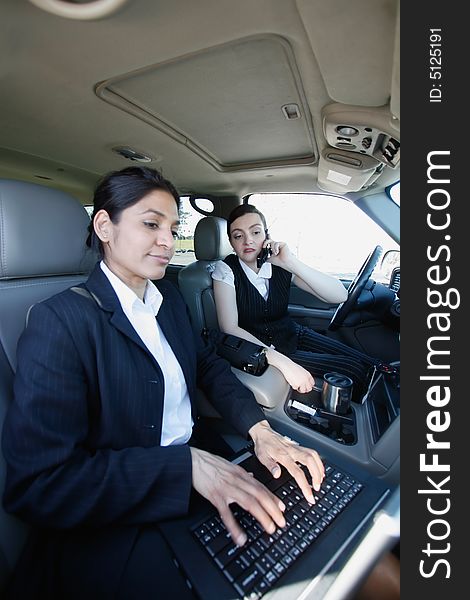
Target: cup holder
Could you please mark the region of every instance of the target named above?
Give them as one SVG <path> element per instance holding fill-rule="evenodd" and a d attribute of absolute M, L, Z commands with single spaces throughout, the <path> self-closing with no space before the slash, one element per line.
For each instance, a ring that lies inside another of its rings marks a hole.
<path fill-rule="evenodd" d="M 324 409 L 321 398 L 321 390 L 315 389 L 307 394 L 300 394 L 292 392 L 291 397 L 286 401 L 285 408 L 286 414 L 292 419 L 298 423 L 326 436 L 339 443 L 347 445 L 354 445 L 357 441 L 357 435 L 355 419 L 355 414 L 352 408 L 349 408 L 345 414 L 337 414 Z"/>

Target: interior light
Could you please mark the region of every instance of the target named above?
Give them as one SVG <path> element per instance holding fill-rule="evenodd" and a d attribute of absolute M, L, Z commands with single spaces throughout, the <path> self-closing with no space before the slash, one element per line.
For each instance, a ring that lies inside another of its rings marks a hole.
<path fill-rule="evenodd" d="M 77 0 L 28 0 L 33 4 L 39 8 L 60 17 L 72 19 L 85 20 L 91 20 L 98 19 L 109 16 L 124 5 L 129 0 L 82 0 L 77 2 Z"/>
<path fill-rule="evenodd" d="M 341 125 L 336 128 L 336 130 L 340 135 L 349 137 L 357 135 L 359 132 L 359 130 L 351 126 L 345 126 Z"/>

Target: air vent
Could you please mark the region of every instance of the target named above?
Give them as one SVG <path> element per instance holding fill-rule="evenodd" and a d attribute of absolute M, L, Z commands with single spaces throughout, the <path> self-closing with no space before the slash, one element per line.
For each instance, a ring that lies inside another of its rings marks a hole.
<path fill-rule="evenodd" d="M 395 166 L 398 163 L 400 154 L 399 152 L 400 148 L 400 142 L 393 138 L 391 136 L 383 149 L 382 153 L 384 158 L 391 166 Z"/>
<path fill-rule="evenodd" d="M 390 281 L 389 288 L 393 290 L 396 293 L 398 293 L 400 289 L 400 270 L 399 268 L 395 268 L 392 273 Z"/>

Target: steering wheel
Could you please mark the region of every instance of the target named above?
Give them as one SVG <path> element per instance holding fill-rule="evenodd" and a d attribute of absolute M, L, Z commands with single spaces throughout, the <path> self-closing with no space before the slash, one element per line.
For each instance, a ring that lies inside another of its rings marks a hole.
<path fill-rule="evenodd" d="M 346 300 L 338 306 L 328 326 L 328 330 L 335 330 L 342 325 L 344 321 L 351 311 L 369 280 L 373 271 L 376 266 L 383 251 L 382 247 L 378 245 L 370 253 L 361 267 L 348 289 L 348 296 Z"/>

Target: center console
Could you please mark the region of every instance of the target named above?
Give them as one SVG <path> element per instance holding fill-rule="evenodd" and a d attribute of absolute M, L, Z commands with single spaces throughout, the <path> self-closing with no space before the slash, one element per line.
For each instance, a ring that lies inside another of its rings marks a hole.
<path fill-rule="evenodd" d="M 323 407 L 321 396 L 321 390 L 315 389 L 308 394 L 299 394 L 294 391 L 285 405 L 285 412 L 294 421 L 339 443 L 348 445 L 355 444 L 357 440 L 357 435 L 355 414 L 352 408 L 342 415 L 325 410 Z"/>
<path fill-rule="evenodd" d="M 326 410 L 323 405 L 321 388 L 315 387 L 309 394 L 302 394 L 292 391 L 285 405 L 285 412 L 292 420 L 341 444 L 354 445 L 358 439 L 356 423 L 356 411 L 350 407 L 345 413 L 339 414 Z M 362 405 L 367 414 L 373 443 L 377 443 L 400 413 L 399 376 L 388 376 L 378 373 L 373 377 L 367 393 L 363 400 Z"/>
<path fill-rule="evenodd" d="M 323 449 L 362 466 L 391 485 L 397 485 L 400 477 L 400 423 L 399 376 L 395 379 L 389 375 L 377 374 L 372 381 L 368 391 L 361 403 L 351 402 L 349 409 L 341 414 L 326 410 L 322 402 L 321 381 L 317 378 L 317 386 L 309 393 L 303 394 L 293 391 L 279 371 L 273 367 L 269 367 L 265 373 L 258 377 L 233 369 L 237 376 L 254 394 L 274 429 L 307 447 L 312 447 L 321 453 Z"/>
<path fill-rule="evenodd" d="M 399 380 L 396 378 L 390 378 L 381 377 L 376 379 L 371 386 L 366 401 L 366 407 L 370 422 L 373 441 L 377 443 L 379 439 L 383 436 L 400 413 L 400 391 Z"/>

